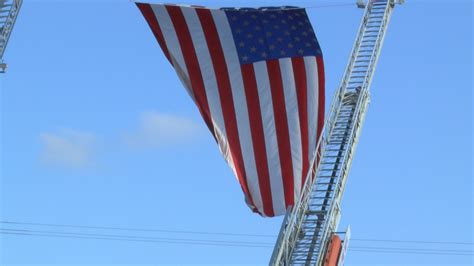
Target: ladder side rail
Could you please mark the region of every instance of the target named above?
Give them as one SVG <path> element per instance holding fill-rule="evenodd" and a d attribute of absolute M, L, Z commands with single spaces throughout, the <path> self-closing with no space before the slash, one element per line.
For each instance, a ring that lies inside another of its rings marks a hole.
<path fill-rule="evenodd" d="M 372 53 L 370 61 L 371 61 L 370 67 L 365 78 L 365 86 L 361 90 L 367 90 L 370 95 L 370 87 L 373 79 L 373 75 L 377 66 L 379 58 L 381 52 L 381 48 L 385 39 L 386 33 L 387 28 L 391 18 L 392 12 L 394 8 L 394 0 L 389 0 L 384 14 L 384 18 L 381 23 L 378 34 L 378 38 L 375 44 L 373 53 Z"/>
<path fill-rule="evenodd" d="M 340 182 L 343 177 L 347 176 L 350 167 L 348 165 L 348 157 L 351 152 L 355 147 L 355 138 L 356 132 L 360 131 L 361 127 L 359 123 L 360 116 L 364 109 L 360 107 L 367 104 L 367 97 L 360 97 L 356 107 L 354 124 L 350 131 L 350 135 L 348 139 L 348 146 L 351 147 L 345 153 L 342 162 L 343 166 L 336 179 L 336 186 L 335 191 L 330 201 L 329 205 L 328 216 L 329 218 L 324 220 L 323 223 L 322 230 L 323 234 L 321 238 L 321 243 L 322 247 L 318 251 L 318 261 L 320 262 L 324 260 L 323 253 L 325 249 L 323 246 L 325 246 L 332 232 L 328 229 L 332 223 L 332 219 L 335 213 L 334 210 L 337 205 L 335 200 L 340 193 L 341 189 Z M 320 263 L 316 264 L 320 266 Z"/>
<path fill-rule="evenodd" d="M 288 231 L 294 227 L 288 227 L 287 225 L 295 223 L 295 219 L 299 216 L 296 214 L 305 209 L 305 205 L 307 205 L 312 189 L 312 187 L 316 179 L 310 178 L 312 176 L 316 176 L 317 171 L 312 170 L 308 174 L 299 199 L 293 208 L 291 208 L 290 215 L 286 223 L 283 223 L 280 231 L 285 232 L 278 239 L 274 252 L 275 255 L 270 264 L 272 265 L 276 265 L 279 259 L 280 261 L 285 244 L 287 244 L 289 236 Z M 316 151 L 313 155 L 311 160 L 310 169 L 314 169 L 314 165 L 318 157 L 322 160 L 326 144 L 328 143 L 329 137 L 327 137 L 332 130 L 328 128 L 333 128 L 337 117 L 336 113 L 338 113 L 342 102 L 342 86 L 333 97 L 332 103 L 330 109 L 330 115 L 327 117 L 322 130 L 323 134 L 318 141 Z M 276 249 L 280 252 L 275 253 Z"/>
<path fill-rule="evenodd" d="M 339 203 L 344 190 L 346 177 L 352 161 L 352 155 L 355 149 L 355 145 L 358 141 L 359 132 L 365 116 L 365 112 L 369 100 L 369 96 L 367 88 L 370 86 L 371 80 L 380 51 L 380 47 L 383 41 L 386 26 L 391 13 L 394 3 L 394 0 L 387 0 L 384 15 L 384 22 L 379 25 L 378 38 L 371 54 L 369 67 L 364 71 L 366 73 L 363 83 L 364 87 L 359 96 L 356 113 L 356 118 L 350 120 L 354 127 L 351 131 L 350 148 L 345 151 L 344 162 L 338 176 L 335 192 L 331 198 L 330 211 L 334 217 L 334 207 Z M 308 208 L 308 203 L 315 180 L 311 178 L 307 178 L 300 199 L 292 210 L 289 221 L 282 224 L 281 232 L 280 236 L 275 247 L 270 265 L 284 265 L 288 264 L 294 244 L 304 218 L 305 213 Z M 317 149 L 319 157 L 324 161 L 325 147 L 329 142 L 331 134 L 342 106 L 342 100 L 352 73 L 352 69 L 355 63 L 364 36 L 363 34 L 368 22 L 370 7 L 374 1 L 370 1 L 366 8 L 362 23 L 361 23 L 357 40 L 353 48 L 352 54 L 341 86 L 333 98 L 330 114 L 326 121 L 323 131 L 323 137 L 318 142 L 318 147 L 322 146 L 321 149 Z M 329 227 L 331 220 L 326 218 L 325 227 Z M 320 253 L 325 249 L 319 248 Z M 326 234 L 330 230 L 324 229 Z M 313 166 L 316 157 L 312 161 Z M 376 2 L 378 5 L 382 2 Z M 335 203 L 334 199 L 338 200 Z"/>
<path fill-rule="evenodd" d="M 293 207 L 287 224 L 283 223 L 281 231 L 284 230 L 282 237 L 278 239 L 274 251 L 275 257 L 270 261 L 270 265 L 280 265 L 280 260 L 282 259 L 283 253 L 290 251 L 288 249 L 289 239 L 295 229 L 299 230 L 305 210 L 307 209 L 307 205 L 315 179 L 307 177 L 300 196 L 300 200 Z M 325 147 L 330 138 L 330 134 L 336 122 L 340 109 L 345 90 L 345 86 L 342 84 L 347 84 L 350 76 L 346 71 L 342 82 L 339 88 L 333 97 L 330 109 L 329 116 L 327 117 L 322 130 L 323 134 L 318 141 L 316 152 L 311 161 L 311 169 L 313 169 L 317 157 L 321 158 L 322 162 Z M 351 68 L 355 61 L 360 42 L 362 38 L 362 34 L 364 27 L 364 21 L 368 20 L 369 13 L 366 8 L 360 25 L 356 41 L 351 52 L 351 56 L 347 64 L 346 69 Z M 312 174 L 317 175 L 312 170 L 309 174 L 310 177 Z M 293 224 L 300 224 L 295 227 L 290 226 Z"/>
<path fill-rule="evenodd" d="M 283 220 L 282 225 L 285 225 L 288 223 L 288 220 L 291 212 L 292 206 L 289 206 L 287 209 L 286 213 Z M 285 232 L 286 227 L 284 226 L 280 227 L 280 231 L 277 238 L 277 243 L 281 243 L 280 242 Z M 277 256 L 278 256 L 278 251 L 279 251 L 278 247 L 275 247 L 272 254 L 271 261 L 270 259 L 270 264 L 275 261 Z"/>
<path fill-rule="evenodd" d="M 388 0 L 388 4 L 384 13 L 384 18 L 379 29 L 378 36 L 377 40 L 375 44 L 374 49 L 371 55 L 369 67 L 366 73 L 361 91 L 361 93 L 366 93 L 368 99 L 367 104 L 370 103 L 370 88 L 379 58 L 381 51 L 382 46 L 386 35 L 386 31 L 394 8 L 394 0 Z M 341 194 L 343 193 L 345 188 L 346 178 L 342 179 L 342 189 Z M 365 114 L 364 114 L 361 120 L 362 124 L 365 119 Z M 349 163 L 350 168 L 352 161 L 352 157 Z"/>
<path fill-rule="evenodd" d="M 340 200 L 342 193 L 337 193 L 330 196 L 331 192 L 332 186 L 328 186 L 327 198 L 324 202 L 324 210 L 329 202 L 333 204 L 333 200 L 336 196 L 337 201 L 332 205 L 333 207 L 330 211 L 331 212 L 332 220 L 327 220 L 327 225 L 323 232 L 329 233 L 330 230 L 332 230 L 329 226 L 333 225 L 334 228 L 337 224 L 333 222 L 335 217 L 339 217 L 338 212 L 334 213 L 334 206 L 339 206 L 338 204 Z M 345 150 L 341 147 L 344 151 L 345 157 L 344 161 L 348 162 L 342 164 L 344 168 L 340 173 L 342 173 L 342 178 L 346 177 L 351 164 L 352 156 L 357 140 L 355 137 L 351 137 L 350 142 L 348 147 L 353 147 Z M 319 225 L 314 233 L 315 238 L 313 238 L 313 242 L 310 244 L 311 246 L 308 252 L 312 253 L 315 246 L 319 247 L 318 250 L 322 252 L 324 249 L 320 246 L 325 243 L 319 243 L 320 245 L 316 245 L 318 240 L 318 236 L 320 229 Z M 368 98 L 362 92 L 362 97 L 358 99 L 363 99 L 362 104 L 359 103 L 359 108 L 355 113 L 358 118 L 361 113 L 361 109 L 364 113 L 368 102 Z M 363 119 L 356 118 L 356 119 L 352 118 L 347 121 L 347 131 L 350 131 L 350 126 L 352 125 L 358 128 L 362 123 Z M 307 254 L 307 263 L 312 260 L 313 254 Z M 341 182 L 338 180 L 336 184 L 338 185 L 334 191 L 338 188 L 341 188 Z M 352 130 L 354 136 L 358 136 L 358 129 L 354 130 L 356 131 Z M 389 3 L 384 2 L 386 8 Z M 352 106 L 352 104 L 348 105 L 345 105 L 345 107 Z M 351 121 L 355 121 L 355 124 L 349 122 Z M 363 72 L 368 72 L 368 68 Z M 379 27 L 383 25 L 380 23 Z M 324 222 L 325 219 L 321 218 Z M 341 175 L 337 176 L 341 178 Z M 323 241 L 325 236 L 323 236 Z M 316 257 L 318 258 L 322 256 Z M 350 116 L 353 117 L 354 115 Z"/>
<path fill-rule="evenodd" d="M 340 97 L 340 103 L 342 103 L 342 98 L 345 92 L 350 78 L 351 70 L 352 70 L 359 52 L 362 39 L 363 39 L 363 34 L 368 20 L 371 13 L 370 12 L 369 6 L 368 4 L 364 10 L 364 13 L 361 20 L 354 44 L 351 51 L 350 55 L 351 55 L 346 66 L 343 78 L 341 82 L 340 86 L 338 90 L 337 96 Z M 338 116 L 338 112 L 333 115 Z M 327 135 L 329 136 L 330 131 Z"/>
<path fill-rule="evenodd" d="M 295 241 L 291 241 L 291 236 L 295 237 L 300 227 L 303 220 L 304 213 L 310 198 L 313 185 L 317 178 L 309 178 L 312 176 L 316 176 L 317 171 L 312 170 L 307 177 L 299 199 L 289 213 L 289 217 L 286 222 L 283 222 L 280 232 L 284 232 L 279 237 L 276 244 L 270 264 L 271 265 L 285 265 L 284 262 L 289 260 L 289 251 L 290 245 Z M 318 141 L 316 151 L 311 160 L 310 169 L 314 169 L 314 165 L 318 157 L 322 162 L 325 147 L 329 139 L 329 137 L 324 138 L 324 133 Z M 332 113 L 338 112 L 342 99 L 341 92 L 339 89 L 338 93 L 333 96 L 332 104 L 330 109 Z M 328 132 L 328 125 L 334 125 L 336 121 L 337 116 L 328 116 L 321 132 Z"/>
<path fill-rule="evenodd" d="M 296 234 L 301 225 L 306 207 L 310 197 L 312 185 L 316 179 L 310 177 L 316 175 L 316 171 L 310 170 L 307 177 L 299 198 L 294 207 L 289 210 L 288 218 L 283 221 L 279 236 L 273 252 L 272 258 L 269 265 L 287 265 L 290 258 L 292 245 L 294 245 Z M 324 138 L 322 136 L 318 141 L 316 151 L 312 157 L 310 169 L 314 169 L 314 165 L 317 158 L 321 158 L 322 154 Z M 331 109 L 334 109 L 335 102 L 333 102 Z M 322 131 L 324 132 L 325 123 Z"/>
<path fill-rule="evenodd" d="M 9 24 L 8 26 L 12 13 L 13 5 L 12 3 L 8 3 L 7 0 L 3 0 L 0 4 L 0 8 L 3 14 L 4 13 L 8 13 L 3 17 L 2 21 L 3 25 L 0 25 L 1 26 L 0 39 L 0 61 L 3 57 L 3 52 L 6 45 L 7 36 L 9 29 Z"/>
<path fill-rule="evenodd" d="M 315 184 L 316 178 L 309 178 L 312 176 L 316 176 L 317 171 L 312 170 L 308 174 L 299 199 L 293 208 L 291 208 L 289 217 L 286 222 L 283 222 L 280 232 L 285 232 L 280 234 L 275 247 L 270 265 L 280 265 L 279 261 L 281 260 L 285 251 L 288 251 L 288 246 L 291 242 L 290 239 L 292 235 L 290 231 L 300 231 L 291 229 L 299 229 L 305 211 L 310 198 L 313 185 Z M 332 103 L 330 109 L 330 114 L 334 114 L 327 117 L 323 127 L 322 132 L 325 132 L 318 141 L 316 151 L 311 160 L 310 169 L 314 169 L 314 165 L 318 157 L 319 157 L 322 162 L 325 148 L 329 140 L 329 133 L 333 130 L 331 129 L 336 124 L 337 115 L 333 115 L 339 112 L 342 101 L 342 90 L 340 88 L 333 97 Z M 294 224 L 296 226 L 288 226 Z"/>
<path fill-rule="evenodd" d="M 361 127 L 364 120 L 367 107 L 370 97 L 369 90 L 373 75 L 380 53 L 381 49 L 380 49 L 383 42 L 393 6 L 393 0 L 387 0 L 387 5 L 384 14 L 384 18 L 379 28 L 377 40 L 375 41 L 375 45 L 373 49 L 369 66 L 367 70 L 365 80 L 361 83 L 363 84 L 354 115 L 355 115 L 353 123 L 354 123 L 349 141 L 349 147 L 350 147 L 344 157 L 343 168 L 339 175 L 337 183 L 337 187 L 333 196 L 333 200 L 331 204 L 329 217 L 331 218 L 326 220 L 323 231 L 323 238 L 327 245 L 327 240 L 330 235 L 329 225 L 331 225 L 331 221 L 335 208 L 342 198 L 342 195 L 344 190 L 348 172 L 352 163 L 353 154 L 355 150 L 360 134 Z M 324 259 L 322 255 L 324 248 L 320 248 L 318 258 L 319 261 L 317 265 L 320 265 Z M 366 8 L 368 8 L 375 2 L 370 1 Z"/>
<path fill-rule="evenodd" d="M 326 144 L 329 142 L 330 136 L 337 120 L 346 86 L 344 84 L 348 83 L 350 75 L 347 70 L 351 68 L 355 62 L 357 53 L 360 48 L 364 27 L 364 23 L 367 21 L 370 14 L 366 7 L 358 32 L 356 41 L 352 49 L 350 58 L 347 64 L 345 74 L 340 86 L 333 98 L 329 114 L 327 118 L 322 131 L 323 135 L 318 142 L 316 153 L 312 158 L 311 169 L 313 169 L 313 167 L 318 154 L 323 161 L 323 156 Z M 281 239 L 278 239 L 275 249 L 280 250 L 275 257 L 270 263 L 270 265 L 280 265 L 279 261 L 281 260 L 284 254 L 282 253 L 287 253 L 286 260 L 284 261 L 288 261 L 291 250 L 289 250 L 290 238 L 291 236 L 295 237 L 297 235 L 291 231 L 299 231 L 310 196 L 316 178 L 306 178 L 306 181 L 300 195 L 300 200 L 295 205 L 288 220 L 288 224 L 282 223 L 282 229 L 284 228 L 284 233 Z M 312 170 L 309 174 L 314 174 Z"/>
<path fill-rule="evenodd" d="M 351 56 L 347 64 L 346 69 L 344 76 L 337 93 L 335 97 L 337 97 L 335 101 L 332 102 L 337 104 L 335 109 L 331 111 L 330 116 L 327 122 L 330 122 L 329 127 L 327 127 L 324 136 L 327 136 L 325 144 L 329 144 L 331 138 L 332 132 L 335 127 L 335 124 L 338 120 L 340 110 L 343 105 L 342 103 L 344 95 L 345 95 L 347 86 L 351 77 L 352 70 L 357 58 L 364 35 L 364 32 L 370 16 L 371 14 L 371 9 L 368 4 L 365 9 L 356 39 L 353 47 L 351 52 Z M 322 229 L 318 229 L 313 233 L 318 234 Z M 341 149 L 343 153 L 347 153 L 342 146 L 341 145 Z M 331 209 L 329 207 L 328 214 L 331 214 Z M 325 201 L 325 206 L 327 203 L 330 207 L 332 205 Z M 328 190 L 333 189 L 329 185 Z M 319 248 L 319 252 L 323 250 L 322 248 Z M 340 165 L 344 165 L 343 160 Z M 347 129 L 346 132 L 350 130 L 351 129 Z M 325 160 L 323 157 L 321 161 Z M 323 223 L 322 226 L 326 226 Z M 311 256 L 308 254 L 308 258 Z M 325 154 L 323 151 L 323 156 Z M 301 218 L 301 223 L 303 220 Z M 316 185 L 310 186 L 312 187 Z M 326 221 L 329 219 L 325 219 Z"/>
<path fill-rule="evenodd" d="M 370 62 L 365 72 L 364 79 L 361 83 L 362 84 L 358 102 L 361 98 L 363 103 L 362 106 L 364 110 L 366 107 L 370 101 L 370 87 L 372 79 L 381 49 L 380 48 L 383 41 L 386 26 L 388 25 L 388 20 L 390 17 L 391 12 L 393 8 L 391 8 L 391 0 L 387 0 L 387 4 L 384 13 L 384 19 L 379 28 L 377 35 L 377 39 L 371 53 L 369 61 Z M 348 149 L 349 152 L 347 157 L 348 161 L 343 166 L 349 170 L 352 163 L 352 154 L 355 149 L 356 145 L 349 145 L 350 149 Z M 359 127 L 359 123 L 363 122 L 359 116 L 362 114 L 363 115 L 362 120 L 366 114 L 355 111 L 354 121 L 358 122 L 354 125 Z M 337 184 L 342 186 L 338 189 L 342 189 L 339 194 L 343 193 L 345 186 L 345 181 L 347 176 L 347 172 L 346 175 L 341 175 L 342 179 L 340 180 L 343 181 Z M 353 131 L 357 135 L 359 131 Z M 373 4 L 371 0 L 369 4 Z M 358 138 L 354 139 L 358 141 Z"/>
<path fill-rule="evenodd" d="M 384 18 L 382 21 L 377 34 L 377 39 L 375 42 L 374 48 L 371 54 L 369 66 L 365 75 L 361 92 L 367 94 L 367 106 L 370 101 L 370 88 L 378 61 L 381 52 L 381 48 L 385 38 L 385 34 L 390 20 L 394 5 L 394 0 L 388 0 L 386 8 L 384 12 Z M 346 180 L 344 177 L 341 184 L 342 185 L 340 194 L 342 194 L 344 191 Z M 363 115 L 360 122 L 362 123 L 365 118 L 365 113 Z M 348 166 L 350 167 L 352 162 L 352 158 L 351 157 Z M 356 141 L 359 139 L 357 137 Z M 353 152 L 350 153 L 353 154 Z"/>
<path fill-rule="evenodd" d="M 21 0 L 12 0 L 11 4 L 11 8 L 9 12 L 5 21 L 5 24 L 0 35 L 0 61 L 3 60 L 3 56 L 11 34 L 12 30 L 13 27 L 15 23 L 21 6 L 23 1 Z M 7 4 L 7 1 L 4 1 L 4 4 Z"/>

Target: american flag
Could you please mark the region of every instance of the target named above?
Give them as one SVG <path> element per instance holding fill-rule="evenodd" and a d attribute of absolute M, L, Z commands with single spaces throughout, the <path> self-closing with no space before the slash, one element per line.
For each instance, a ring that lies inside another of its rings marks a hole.
<path fill-rule="evenodd" d="M 176 71 L 184 86 L 196 104 L 206 124 L 218 143 L 221 152 L 235 174 L 244 193 L 246 202 L 251 209 L 263 216 L 270 217 L 285 214 L 286 208 L 299 199 L 301 189 L 310 171 L 311 160 L 315 157 L 317 143 L 324 121 L 324 68 L 321 50 L 305 9 L 293 7 L 239 8 L 210 9 L 203 7 L 137 3 L 165 55 Z"/>

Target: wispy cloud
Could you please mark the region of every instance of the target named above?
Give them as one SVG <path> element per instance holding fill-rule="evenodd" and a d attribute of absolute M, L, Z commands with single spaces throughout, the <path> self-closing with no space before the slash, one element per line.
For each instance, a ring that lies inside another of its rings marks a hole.
<path fill-rule="evenodd" d="M 153 112 L 146 112 L 141 114 L 139 121 L 139 129 L 132 133 L 126 134 L 125 139 L 127 143 L 133 147 L 144 148 L 157 148 L 169 145 L 179 144 L 188 142 L 194 139 L 199 132 L 199 126 L 193 121 L 187 118 L 175 115 L 161 113 L 152 111 Z"/>
<path fill-rule="evenodd" d="M 42 149 L 40 157 L 41 161 L 46 165 L 63 167 L 68 168 L 83 168 L 89 166 L 93 163 L 94 151 L 94 145 L 96 141 L 95 136 L 89 133 L 77 131 L 72 129 L 63 129 L 55 133 L 40 133 L 40 140 L 42 145 Z"/>

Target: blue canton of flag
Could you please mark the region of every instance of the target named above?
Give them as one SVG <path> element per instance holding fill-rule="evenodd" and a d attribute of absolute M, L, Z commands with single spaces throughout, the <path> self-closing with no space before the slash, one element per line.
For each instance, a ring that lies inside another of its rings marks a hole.
<path fill-rule="evenodd" d="M 238 9 L 228 8 L 223 8 L 227 16 L 234 39 L 241 64 L 245 64 L 272 59 L 292 57 L 313 56 L 320 56 L 322 53 L 316 37 L 307 15 L 305 9 L 292 7 L 269 7 L 256 9 L 250 8 L 242 8 Z"/>

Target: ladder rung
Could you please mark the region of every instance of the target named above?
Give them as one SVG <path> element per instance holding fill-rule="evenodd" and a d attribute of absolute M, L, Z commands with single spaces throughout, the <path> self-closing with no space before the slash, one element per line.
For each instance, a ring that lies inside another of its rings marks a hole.
<path fill-rule="evenodd" d="M 335 133 L 331 134 L 331 136 L 342 137 L 348 136 L 348 132 L 343 132 L 345 133 L 339 133 L 341 134 L 337 133 L 338 134 Z"/>
<path fill-rule="evenodd" d="M 305 213 L 308 214 L 312 215 L 317 214 L 325 214 L 323 215 L 327 214 L 327 211 L 315 211 L 309 210 Z"/>
<path fill-rule="evenodd" d="M 333 162 L 328 162 L 326 163 L 320 162 L 320 165 L 335 165 L 335 163 Z"/>
<path fill-rule="evenodd" d="M 319 244 L 315 244 L 302 242 L 302 243 L 299 244 L 299 247 L 302 248 L 310 246 L 318 247 L 320 246 Z M 310 234 L 315 232 L 311 231 L 305 231 L 309 234 L 305 234 L 305 237 L 303 239 L 313 238 L 315 234 Z M 321 235 L 319 231 L 316 235 L 316 236 L 320 237 Z M 322 230 L 317 230 L 320 231 Z"/>
<path fill-rule="evenodd" d="M 332 141 L 346 141 L 347 138 L 348 140 L 348 136 L 346 137 L 347 136 L 343 136 L 341 137 L 333 137 L 329 139 L 330 143 Z"/>
<path fill-rule="evenodd" d="M 330 193 L 334 191 L 335 190 L 316 190 L 313 192 L 329 192 Z"/>
<path fill-rule="evenodd" d="M 373 20 L 371 21 L 366 22 L 369 24 L 375 25 L 374 24 L 379 26 L 380 27 L 382 23 L 382 20 Z"/>
<path fill-rule="evenodd" d="M 323 206 L 323 204 L 309 204 L 310 208 L 311 207 Z M 327 205 L 327 204 L 326 203 L 326 205 Z"/>
<path fill-rule="evenodd" d="M 324 172 L 333 171 L 337 171 L 341 169 L 342 168 L 336 167 L 338 168 L 324 169 L 319 169 L 319 171 Z M 321 176 L 318 178 L 335 178 L 332 176 Z"/>

